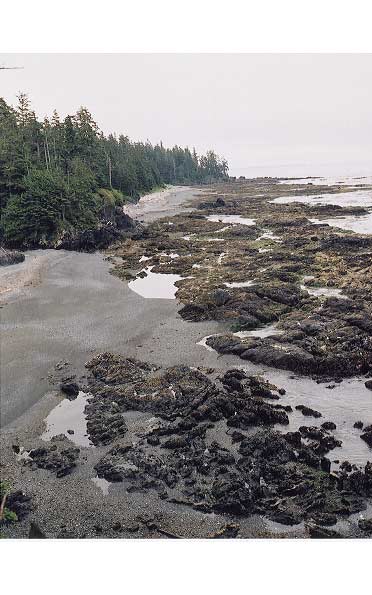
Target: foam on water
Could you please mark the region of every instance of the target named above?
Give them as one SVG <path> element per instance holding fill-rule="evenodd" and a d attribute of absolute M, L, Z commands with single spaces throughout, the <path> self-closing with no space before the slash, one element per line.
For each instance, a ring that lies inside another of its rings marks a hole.
<path fill-rule="evenodd" d="M 215 352 L 215 350 L 206 343 L 207 339 L 213 336 L 217 336 L 216 334 L 212 334 L 204 337 L 199 341 L 195 344 L 200 345 L 206 349 L 211 352 Z"/>

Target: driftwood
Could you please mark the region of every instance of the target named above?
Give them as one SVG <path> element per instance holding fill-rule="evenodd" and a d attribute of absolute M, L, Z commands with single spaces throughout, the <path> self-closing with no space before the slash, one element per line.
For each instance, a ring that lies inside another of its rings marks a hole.
<path fill-rule="evenodd" d="M 6 500 L 9 492 L 7 490 L 3 495 L 0 507 L 0 521 L 4 520 L 3 519 L 5 507 Z"/>

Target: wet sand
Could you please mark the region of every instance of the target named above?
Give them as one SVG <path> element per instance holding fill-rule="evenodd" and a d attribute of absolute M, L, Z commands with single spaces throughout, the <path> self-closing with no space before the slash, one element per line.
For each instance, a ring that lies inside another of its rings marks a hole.
<path fill-rule="evenodd" d="M 26 292 L 30 288 L 41 283 L 41 277 L 43 268 L 48 265 L 49 260 L 47 251 L 40 250 L 36 250 L 31 252 L 26 253 L 24 261 L 13 265 L 4 266 L 0 267 L 0 305 L 6 303 L 19 297 Z"/>
<path fill-rule="evenodd" d="M 70 362 L 70 366 L 62 366 L 62 374 L 76 373 L 79 381 L 83 382 L 84 364 L 95 353 L 109 350 L 166 366 L 182 363 L 193 366 L 210 366 L 220 362 L 222 367 L 228 367 L 233 358 L 219 358 L 217 354 L 194 346 L 202 337 L 216 331 L 216 323 L 188 323 L 178 315 L 179 303 L 174 299 L 145 299 L 129 289 L 128 285 L 109 273 L 110 265 L 101 253 L 91 254 L 46 250 L 33 252 L 26 262 L 36 262 L 42 255 L 43 265 L 39 284 L 23 288 L 22 292 L 14 294 L 1 309 L 2 323 L 1 362 L 2 388 L 1 395 L 2 429 L 0 442 L 2 471 L 16 489 L 23 489 L 32 495 L 33 511 L 24 522 L 13 524 L 9 529 L 11 537 L 27 537 L 30 520 L 37 522 L 48 537 L 60 534 L 84 537 L 100 537 L 97 526 L 103 529 L 104 536 L 121 537 L 112 527 L 114 519 L 126 526 L 139 525 L 139 530 L 125 533 L 126 537 L 151 537 L 154 533 L 148 530 L 145 522 L 138 522 L 138 517 L 155 516 L 163 529 L 185 537 L 208 537 L 225 525 L 227 516 L 212 514 L 207 515 L 184 506 L 160 500 L 155 493 L 129 494 L 123 485 L 111 484 L 106 495 L 96 482 L 93 467 L 109 447 L 82 449 L 82 462 L 71 475 L 59 478 L 41 468 L 36 473 L 18 462 L 11 445 L 41 445 L 48 438 L 45 421 L 64 400 L 56 385 L 49 382 L 48 375 L 58 362 Z M 266 536 L 271 524 L 256 515 L 243 521 L 242 532 L 247 535 Z M 170 208 L 172 212 L 197 192 L 183 189 L 170 198 Z M 126 415 L 128 426 L 136 430 L 148 420 L 132 420 Z M 160 216 L 168 215 L 163 203 Z M 302 527 L 293 529 L 293 534 L 301 534 Z M 12 273 L 17 278 L 15 267 Z M 145 205 L 143 216 L 147 215 Z"/>
<path fill-rule="evenodd" d="M 1 348 L 1 426 L 13 421 L 43 396 L 51 388 L 47 376 L 55 364 L 61 361 L 71 362 L 78 372 L 84 373 L 84 364 L 95 352 L 112 351 L 165 365 L 171 365 L 181 362 L 191 365 L 196 363 L 193 345 L 212 328 L 212 324 L 198 325 L 188 324 L 177 315 L 178 305 L 176 300 L 143 298 L 129 289 L 128 285 L 109 273 L 111 266 L 100 253 L 90 254 L 51 250 L 39 251 L 28 253 L 25 262 L 7 268 L 8 277 L 13 279 L 13 290 L 7 294 L 7 299 L 1 310 L 2 335 Z M 170 194 L 169 201 L 170 210 L 176 209 L 182 202 L 190 200 L 197 191 L 183 188 Z M 147 214 L 148 204 L 139 203 L 137 212 Z M 168 214 L 165 203 L 161 204 L 161 216 Z M 21 284 L 26 278 L 28 285 Z M 151 217 L 156 216 L 152 210 Z"/>
<path fill-rule="evenodd" d="M 178 213 L 189 211 L 191 206 L 190 201 L 193 196 L 202 193 L 199 189 L 182 186 L 169 186 L 162 190 L 144 195 L 138 203 L 124 207 L 124 212 L 130 216 L 142 222 L 148 223 L 165 216 L 172 216 Z"/>

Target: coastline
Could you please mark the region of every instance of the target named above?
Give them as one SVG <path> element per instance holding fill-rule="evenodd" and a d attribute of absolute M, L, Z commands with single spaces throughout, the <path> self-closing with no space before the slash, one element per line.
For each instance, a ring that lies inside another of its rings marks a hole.
<path fill-rule="evenodd" d="M 25 407 L 35 403 L 48 389 L 47 375 L 52 365 L 62 360 L 71 360 L 78 363 L 77 367 L 83 372 L 83 365 L 92 353 L 104 350 L 126 352 L 130 355 L 145 359 L 151 359 L 152 353 L 157 352 L 162 364 L 166 363 L 169 352 L 172 361 L 176 362 L 180 352 L 175 345 L 179 332 L 188 334 L 191 330 L 192 341 L 204 332 L 200 327 L 195 328 L 177 317 L 177 305 L 175 300 L 150 300 L 140 297 L 109 272 L 111 267 L 103 252 L 91 254 L 57 250 L 37 250 L 26 252 L 26 262 L 11 266 L 13 270 L 5 271 L 8 281 L 4 293 L 2 312 L 3 339 L 1 360 L 3 387 L 1 398 L 2 426 L 24 413 Z M 196 191 L 183 188 L 178 193 L 172 189 L 170 208 L 166 203 L 167 197 L 161 197 L 162 216 L 190 199 Z M 174 333 L 167 346 L 159 342 L 160 327 L 166 324 L 169 333 Z M 148 201 L 140 204 L 142 214 L 147 215 Z M 152 344 L 152 336 L 156 337 L 156 345 Z M 205 330 L 210 331 L 212 325 L 206 325 Z M 102 305 L 106 310 L 102 317 Z M 151 217 L 156 216 L 151 210 Z"/>
<path fill-rule="evenodd" d="M 94 526 L 104 527 L 104 536 L 121 537 L 112 527 L 115 516 L 127 527 L 140 527 L 127 537 L 152 537 L 152 532 L 147 526 L 148 509 L 152 511 L 151 518 L 158 518 L 165 533 L 178 533 L 183 537 L 211 537 L 226 525 L 225 515 L 208 515 L 174 504 L 159 500 L 157 496 L 147 493 L 126 496 L 119 487 L 113 486 L 106 497 L 92 479 L 92 468 L 107 448 L 83 449 L 85 464 L 79 465 L 74 474 L 57 478 L 41 468 L 37 474 L 19 464 L 11 445 L 43 444 L 40 437 L 45 429 L 45 417 L 64 399 L 57 387 L 62 374 L 75 375 L 80 383 L 84 383 L 86 371 L 84 364 L 94 353 L 106 350 L 165 366 L 176 365 L 182 360 L 185 365 L 210 367 L 217 364 L 218 355 L 195 345 L 204 335 L 215 331 L 216 323 L 189 324 L 178 315 L 179 305 L 176 300 L 145 299 L 130 290 L 127 285 L 109 273 L 110 265 L 102 253 L 88 254 L 51 250 L 45 252 L 40 282 L 15 295 L 1 310 L 6 352 L 1 359 L 4 390 L 1 395 L 2 425 L 0 443 L 2 475 L 11 479 L 14 489 L 25 489 L 32 494 L 34 510 L 25 521 L 2 528 L 4 536 L 27 538 L 30 519 L 41 524 L 47 536 L 62 534 L 68 538 L 70 529 L 75 537 L 100 537 Z M 175 211 L 185 202 L 190 202 L 197 191 L 182 188 L 179 194 L 172 191 L 170 207 L 161 199 L 161 216 Z M 271 535 L 267 522 L 255 516 L 242 522 L 247 534 L 262 537 Z M 233 359 L 228 357 L 220 361 L 223 368 L 227 368 Z M 281 533 L 285 530 L 280 526 L 272 530 Z M 145 200 L 145 205 L 142 215 L 147 216 Z M 68 319 L 70 328 L 62 323 Z M 106 312 L 102 318 L 102 303 Z M 166 337 L 166 341 L 159 341 L 160 336 Z M 150 218 L 157 217 L 152 210 Z M 60 363 L 61 370 L 53 368 Z M 296 527 L 293 534 L 299 534 Z"/>
<path fill-rule="evenodd" d="M 26 252 L 24 261 L 20 263 L 5 266 L 0 268 L 0 306 L 10 300 L 17 299 L 21 294 L 26 292 L 30 288 L 35 287 L 41 283 L 43 269 L 49 266 L 49 262 L 48 251 L 40 250 Z"/>
<path fill-rule="evenodd" d="M 199 188 L 194 188 L 187 186 L 171 186 L 171 185 L 159 191 L 153 192 L 143 195 L 136 204 L 132 204 L 124 205 L 123 211 L 133 218 L 145 223 L 151 222 L 161 217 L 172 216 L 181 212 L 186 212 L 191 209 L 189 203 L 192 196 L 196 196 L 204 191 Z"/>
<path fill-rule="evenodd" d="M 57 388 L 62 377 L 74 376 L 83 389 L 86 382 L 85 362 L 99 352 L 110 351 L 165 367 L 182 364 L 193 367 L 215 368 L 218 373 L 239 365 L 235 355 L 220 355 L 213 349 L 207 350 L 200 342 L 205 336 L 226 331 L 226 323 L 211 320 L 195 324 L 180 318 L 177 300 L 143 298 L 129 288 L 127 284 L 109 273 L 110 265 L 103 253 L 89 254 L 46 250 L 47 263 L 43 267 L 39 285 L 29 286 L 3 307 L 6 353 L 2 360 L 7 389 L 1 406 L 6 420 L 1 439 L 1 446 L 4 475 L 9 476 L 16 488 L 24 489 L 26 481 L 36 507 L 29 520 L 43 521 L 43 531 L 50 536 L 95 537 L 122 537 L 121 531 L 114 530 L 116 516 L 125 530 L 125 536 L 152 537 L 147 521 L 138 521 L 138 517 L 145 518 L 149 511 L 162 530 L 183 537 L 210 537 L 225 527 L 228 516 L 216 514 L 210 515 L 170 501 L 163 501 L 150 492 L 129 494 L 119 485 L 112 484 L 107 496 L 93 481 L 92 471 L 94 466 L 110 447 L 82 448 L 83 464 L 77 466 L 73 474 L 58 479 L 40 468 L 37 473 L 20 465 L 12 449 L 14 444 L 27 448 L 36 443 L 42 446 L 41 435 L 45 427 L 44 419 L 63 399 Z M 193 197 L 201 192 L 183 187 L 177 191 L 171 189 L 166 196 L 160 196 L 155 206 L 147 199 L 138 203 L 137 216 L 148 222 L 192 208 Z M 272 522 L 257 515 L 239 520 L 241 537 L 306 536 L 303 522 L 292 527 Z M 247 362 L 243 366 L 251 374 L 268 373 L 270 380 L 285 387 L 290 373 Z M 129 434 L 148 431 L 149 416 L 128 417 Z M 18 523 L 10 530 L 12 536 L 27 537 L 28 523 Z M 358 517 L 345 529 L 353 534 Z M 129 527 L 138 526 L 133 535 Z M 53 508 L 48 505 L 49 498 L 53 500 Z M 96 531 L 95 526 L 101 526 L 102 532 Z"/>

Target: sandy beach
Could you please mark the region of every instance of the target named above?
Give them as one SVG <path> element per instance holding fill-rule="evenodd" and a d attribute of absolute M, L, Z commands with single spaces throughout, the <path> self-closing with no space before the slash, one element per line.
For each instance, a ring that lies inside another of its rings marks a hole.
<path fill-rule="evenodd" d="M 183 351 L 183 362 L 191 365 L 195 362 L 193 348 L 196 341 L 215 328 L 214 324 L 190 325 L 177 316 L 177 304 L 175 300 L 145 299 L 129 289 L 127 285 L 109 273 L 111 266 L 102 253 L 89 254 L 52 250 L 36 250 L 26 254 L 26 260 L 22 263 L 2 268 L 0 280 L 2 303 L 1 315 L 2 329 L 1 354 L 1 426 L 5 425 L 14 420 L 43 396 L 50 386 L 47 376 L 53 366 L 61 360 L 71 362 L 82 372 L 85 361 L 95 352 L 108 350 L 116 351 L 147 360 L 153 360 L 162 365 L 177 363 L 180 357 L 180 336 L 184 347 L 188 337 L 191 349 Z M 181 187 L 168 189 L 157 204 L 158 216 L 164 216 L 173 210 L 192 198 L 195 191 Z M 147 198 L 136 205 L 138 215 L 156 217 L 152 205 Z M 160 335 L 166 336 L 166 341 L 159 341 Z"/>

